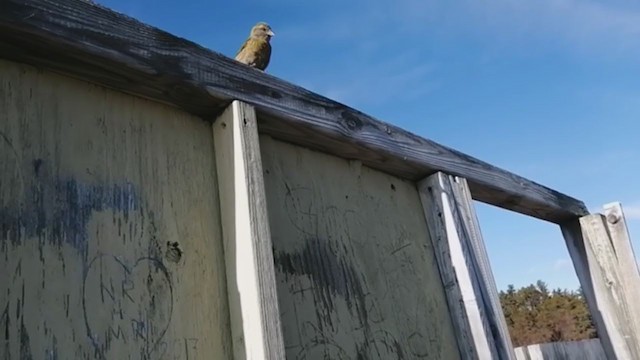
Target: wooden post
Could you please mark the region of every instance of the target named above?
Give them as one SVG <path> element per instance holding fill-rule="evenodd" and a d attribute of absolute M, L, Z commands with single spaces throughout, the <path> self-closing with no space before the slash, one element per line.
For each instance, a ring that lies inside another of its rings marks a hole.
<path fill-rule="evenodd" d="M 418 186 L 426 219 L 435 251 L 442 280 L 445 286 L 450 311 L 457 335 L 461 356 L 465 359 L 516 359 L 498 296 L 497 290 L 480 230 L 467 183 L 465 179 L 444 174 L 439 172 L 419 182 Z"/>
<path fill-rule="evenodd" d="M 274 265 L 263 178 L 255 111 L 251 106 L 235 100 L 217 120 L 213 126 L 221 205 L 221 213 L 231 321 L 234 353 L 234 359 L 270 359 L 277 360 L 284 359 L 284 348 L 277 297 Z"/>
<path fill-rule="evenodd" d="M 606 218 L 609 231 L 616 254 L 617 259 L 620 265 L 622 278 L 624 285 L 623 289 L 626 297 L 626 304 L 638 304 L 640 301 L 640 274 L 626 223 L 622 206 L 618 201 L 604 205 L 604 214 Z M 640 306 L 633 306 L 628 309 L 630 316 L 628 319 L 632 328 L 636 336 L 640 335 Z M 640 338 L 636 337 L 636 342 L 640 342 Z"/>
<path fill-rule="evenodd" d="M 605 205 L 606 216 L 601 214 L 592 214 L 561 225 L 564 236 L 598 333 L 603 348 L 608 359 L 640 359 L 640 298 L 638 294 L 640 287 L 640 279 L 622 209 L 619 203 Z"/>

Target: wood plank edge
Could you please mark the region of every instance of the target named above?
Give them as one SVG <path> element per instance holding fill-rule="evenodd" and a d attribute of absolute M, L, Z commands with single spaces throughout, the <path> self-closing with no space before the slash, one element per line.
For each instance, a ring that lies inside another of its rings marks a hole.
<path fill-rule="evenodd" d="M 457 333 L 458 343 L 462 358 L 486 359 L 500 357 L 491 329 L 490 321 L 485 310 L 489 304 L 485 304 L 478 275 L 475 268 L 473 257 L 463 238 L 468 235 L 460 213 L 453 189 L 446 174 L 439 172 L 418 182 L 417 185 L 441 277 L 445 287 L 447 300 L 455 329 Z"/>
<path fill-rule="evenodd" d="M 227 275 L 227 283 L 234 354 L 235 359 L 259 359 L 278 360 L 284 358 L 284 347 L 277 301 L 274 264 L 265 253 L 265 247 L 271 252 L 271 241 L 268 221 L 262 215 L 266 214 L 266 202 L 254 200 L 264 194 L 264 184 L 261 180 L 261 165 L 255 162 L 259 157 L 252 153 L 256 149 L 257 133 L 254 126 L 247 129 L 245 122 L 250 123 L 253 111 L 236 100 L 227 109 L 216 123 L 212 126 L 217 173 L 220 191 L 222 227 Z M 244 257 L 242 265 L 237 262 L 238 257 Z M 239 224 L 239 217 L 243 218 L 244 224 Z"/>
<path fill-rule="evenodd" d="M 237 116 L 239 125 L 244 133 L 242 137 L 245 161 L 245 171 L 249 188 L 249 203 L 254 205 L 249 208 L 251 215 L 258 225 L 252 228 L 255 241 L 256 258 L 258 265 L 258 284 L 262 302 L 263 330 L 268 337 L 268 349 L 269 359 L 277 360 L 285 358 L 284 344 L 277 292 L 277 287 L 269 218 L 261 155 L 260 142 L 257 127 L 257 120 L 255 110 L 251 105 L 238 101 L 233 101 L 234 112 Z"/>

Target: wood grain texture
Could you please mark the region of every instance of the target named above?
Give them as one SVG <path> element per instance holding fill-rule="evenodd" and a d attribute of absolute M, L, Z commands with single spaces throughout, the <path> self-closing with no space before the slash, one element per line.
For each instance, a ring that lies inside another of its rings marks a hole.
<path fill-rule="evenodd" d="M 482 285 L 480 288 L 485 302 L 488 306 L 488 316 L 489 322 L 495 341 L 500 359 L 513 359 L 514 355 L 513 351 L 513 347 L 502 308 L 497 287 L 481 230 L 474 206 L 470 188 L 467 179 L 448 175 L 449 182 L 455 199 L 467 231 L 469 238 L 469 245 L 473 252 L 477 274 Z"/>
<path fill-rule="evenodd" d="M 638 310 L 638 298 L 633 299 L 628 296 L 640 285 L 633 281 L 633 276 L 628 276 L 634 270 L 624 266 L 619 259 L 629 256 L 618 251 L 626 246 L 618 242 L 622 238 L 611 234 L 620 231 L 610 227 L 605 216 L 601 214 L 593 214 L 565 224 L 561 228 L 571 256 L 603 348 L 608 359 L 635 359 L 640 358 L 640 336 L 635 327 Z"/>
<path fill-rule="evenodd" d="M 262 135 L 261 140 L 269 216 L 272 232 L 279 300 L 287 359 L 456 359 L 460 358 L 437 266 L 415 184 L 368 168 L 357 161 L 349 161 L 281 142 Z"/>
<path fill-rule="evenodd" d="M 260 131 L 290 142 L 350 159 L 357 159 L 367 166 L 410 180 L 419 180 L 438 171 L 464 177 L 468 180 L 474 199 L 553 222 L 559 222 L 587 214 L 584 204 L 573 198 L 434 142 L 415 135 L 346 106 L 239 63 L 227 57 L 99 6 L 76 0 L 4 0 L 0 5 L 0 53 L 3 57 L 44 66 L 121 90 L 175 105 L 192 113 L 211 120 L 235 98 L 256 106 L 260 123 Z"/>
<path fill-rule="evenodd" d="M 606 357 L 598 338 L 585 340 L 548 343 L 522 346 L 515 349 L 517 360 L 611 360 Z"/>
<path fill-rule="evenodd" d="M 225 111 L 214 125 L 213 130 L 221 204 L 221 214 L 232 330 L 233 336 L 234 359 L 269 360 L 284 360 L 284 348 L 277 300 L 275 274 L 270 232 L 268 219 L 260 150 L 255 113 L 253 107 L 235 100 Z"/>
<path fill-rule="evenodd" d="M 624 311 L 630 315 L 627 319 L 632 333 L 636 335 L 635 343 L 640 343 L 640 273 L 636 259 L 635 252 L 632 245 L 622 205 L 619 201 L 614 203 L 605 204 L 603 208 L 603 213 L 607 221 L 607 225 L 611 239 L 611 245 L 613 248 L 621 279 L 620 287 L 624 292 L 625 299 L 622 305 L 627 306 Z"/>
<path fill-rule="evenodd" d="M 2 60 L 0 64 L 0 253 L 0 327 L 0 359 L 209 359 L 213 353 L 228 359 L 231 355 L 231 342 L 213 142 L 209 123 L 171 107 L 116 92 L 84 82 Z"/>
<path fill-rule="evenodd" d="M 435 252 L 442 280 L 445 286 L 449 308 L 453 320 L 459 347 L 465 359 L 515 359 L 509 334 L 499 300 L 495 283 L 466 182 L 462 179 L 441 173 L 436 173 L 418 183 L 421 201 L 431 238 L 434 244 Z"/>

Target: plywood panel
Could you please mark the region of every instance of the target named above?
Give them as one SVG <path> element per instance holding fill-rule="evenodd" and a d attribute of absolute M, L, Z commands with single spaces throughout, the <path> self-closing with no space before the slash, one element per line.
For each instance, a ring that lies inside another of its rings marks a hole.
<path fill-rule="evenodd" d="M 426 226 L 418 193 L 415 185 L 349 161 L 284 143 L 261 135 L 261 146 L 280 306 L 287 359 L 458 359 L 459 355 L 433 250 Z"/>
<path fill-rule="evenodd" d="M 193 359 L 230 358 L 229 323 L 211 126 L 199 119 L 166 106 L 25 66 L 0 60 L 0 272 L 2 279 L 0 286 L 0 359 Z"/>

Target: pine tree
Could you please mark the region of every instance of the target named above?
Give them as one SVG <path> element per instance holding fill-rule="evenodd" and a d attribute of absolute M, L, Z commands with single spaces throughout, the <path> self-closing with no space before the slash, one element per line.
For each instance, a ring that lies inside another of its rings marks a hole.
<path fill-rule="evenodd" d="M 509 285 L 506 292 L 500 291 L 500 297 L 504 313 L 514 346 L 519 346 L 550 342 L 579 340 L 593 338 L 597 336 L 588 308 L 581 290 L 575 291 L 556 289 L 550 292 L 547 284 L 539 279 L 536 283 L 516 290 L 513 285 Z"/>

